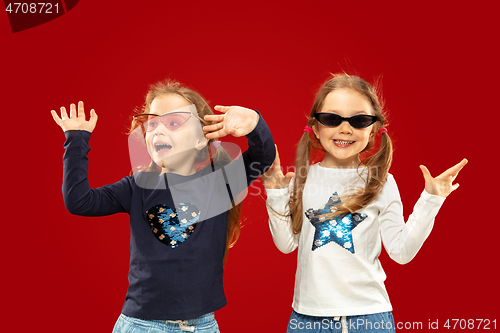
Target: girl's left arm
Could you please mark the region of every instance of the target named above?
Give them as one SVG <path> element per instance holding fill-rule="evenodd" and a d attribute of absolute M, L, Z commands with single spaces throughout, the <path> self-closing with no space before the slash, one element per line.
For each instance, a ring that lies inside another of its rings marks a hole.
<path fill-rule="evenodd" d="M 387 252 L 392 259 L 401 264 L 405 264 L 412 260 L 419 250 L 430 233 L 433 226 L 435 217 L 444 201 L 447 196 L 458 187 L 458 184 L 452 184 L 459 172 L 468 161 L 464 160 L 446 171 L 436 178 L 432 178 L 426 167 L 421 166 L 426 183 L 425 188 L 415 206 L 413 212 L 409 217 L 406 223 L 404 221 L 402 204 L 398 189 L 394 179 L 390 174 L 381 194 L 384 208 L 380 211 L 379 220 L 382 239 Z"/>
<path fill-rule="evenodd" d="M 431 232 L 435 218 L 445 198 L 433 195 L 424 190 L 414 207 L 415 208 L 405 224 L 403 213 L 403 206 L 397 186 L 393 177 L 390 175 L 381 193 L 381 199 L 382 209 L 378 217 L 380 230 L 383 243 L 386 251 L 392 259 L 400 264 L 405 264 L 411 261 L 415 256 Z"/>

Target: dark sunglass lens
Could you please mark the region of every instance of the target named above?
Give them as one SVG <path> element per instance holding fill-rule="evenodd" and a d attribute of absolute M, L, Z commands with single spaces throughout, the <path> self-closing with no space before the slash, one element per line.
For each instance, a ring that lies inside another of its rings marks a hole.
<path fill-rule="evenodd" d="M 375 122 L 374 118 L 370 116 L 366 115 L 357 115 L 359 116 L 354 116 L 350 118 L 349 123 L 355 128 L 360 129 L 365 128 L 369 126 Z"/>
<path fill-rule="evenodd" d="M 319 113 L 321 114 L 317 114 L 317 118 L 319 122 L 320 122 L 324 125 L 330 127 L 334 127 L 339 126 L 342 120 L 340 116 L 335 114 Z"/>

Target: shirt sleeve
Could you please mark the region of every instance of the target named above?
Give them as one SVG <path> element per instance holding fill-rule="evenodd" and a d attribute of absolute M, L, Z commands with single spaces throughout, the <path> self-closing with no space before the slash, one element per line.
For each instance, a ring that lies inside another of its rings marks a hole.
<path fill-rule="evenodd" d="M 246 169 L 247 181 L 247 185 L 249 185 L 267 171 L 274 161 L 276 153 L 276 151 L 272 135 L 268 126 L 260 113 L 256 111 L 259 115 L 259 119 L 257 124 L 253 131 L 246 135 L 248 142 L 248 149 L 242 154 Z"/>
<path fill-rule="evenodd" d="M 249 185 L 267 171 L 274 161 L 276 152 L 274 142 L 270 131 L 262 116 L 256 111 L 259 115 L 259 119 L 256 126 L 246 137 L 248 140 L 248 149 L 238 158 L 230 163 L 220 166 L 229 192 L 230 199 L 235 199 L 236 204 L 242 201 L 248 192 L 247 189 Z"/>
<path fill-rule="evenodd" d="M 430 194 L 424 190 L 414 207 L 415 208 L 405 224 L 403 213 L 403 207 L 397 185 L 393 177 L 390 174 L 388 179 L 381 194 L 385 198 L 384 209 L 380 212 L 379 219 L 379 224 L 383 243 L 386 250 L 390 257 L 395 261 L 401 264 L 405 264 L 411 261 L 415 256 L 431 232 L 435 218 L 445 199 L 446 198 Z"/>
<path fill-rule="evenodd" d="M 285 188 L 281 189 L 266 189 L 267 198 L 266 205 L 269 217 L 269 224 L 273 240 L 277 248 L 282 252 L 286 254 L 293 252 L 298 247 L 299 235 L 293 234 L 291 227 L 291 218 L 289 215 L 289 206 L 290 192 L 289 188 Z"/>
<path fill-rule="evenodd" d="M 88 180 L 88 159 L 87 155 L 90 150 L 89 142 L 91 134 L 89 131 L 65 131 L 66 141 L 64 145 L 65 151 L 63 158 L 63 167 L 64 165 L 62 191 L 66 208 L 71 214 L 86 216 L 100 216 L 109 215 L 122 212 L 129 212 L 131 195 L 131 177 L 126 177 L 116 183 L 93 189 L 90 188 Z"/>

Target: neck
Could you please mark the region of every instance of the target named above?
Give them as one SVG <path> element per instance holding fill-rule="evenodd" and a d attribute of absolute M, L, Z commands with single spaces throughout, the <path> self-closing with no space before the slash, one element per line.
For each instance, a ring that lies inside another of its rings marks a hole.
<path fill-rule="evenodd" d="M 193 175 L 196 171 L 194 164 L 194 159 L 191 164 L 190 161 L 187 163 L 183 163 L 180 165 L 169 165 L 171 166 L 162 165 L 162 170 L 160 174 L 160 176 L 166 173 L 172 173 L 177 174 L 183 176 L 188 176 Z"/>
<path fill-rule="evenodd" d="M 323 160 L 321 161 L 319 165 L 323 167 L 332 168 L 357 168 L 360 164 L 360 162 L 359 155 L 353 156 L 347 159 L 339 159 L 327 154 Z"/>

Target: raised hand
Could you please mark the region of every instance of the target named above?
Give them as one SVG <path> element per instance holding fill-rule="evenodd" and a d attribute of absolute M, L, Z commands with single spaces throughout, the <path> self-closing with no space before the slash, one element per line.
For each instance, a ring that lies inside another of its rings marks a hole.
<path fill-rule="evenodd" d="M 260 178 L 265 188 L 272 189 L 277 189 L 284 188 L 288 187 L 291 179 L 294 175 L 294 172 L 288 172 L 285 176 L 283 173 L 281 168 L 279 155 L 277 147 L 275 144 L 276 150 L 276 155 L 275 160 L 271 166 L 266 173 L 260 176 Z"/>
<path fill-rule="evenodd" d="M 55 122 L 65 131 L 72 130 L 84 130 L 89 132 L 93 131 L 96 125 L 97 119 L 97 115 L 94 109 L 90 110 L 90 118 L 87 122 L 85 118 L 84 105 L 81 100 L 78 104 L 78 112 L 77 112 L 75 103 L 70 105 L 70 113 L 69 118 L 65 107 L 60 107 L 61 113 L 61 117 L 59 117 L 56 111 L 52 110 L 51 113 Z"/>
<path fill-rule="evenodd" d="M 225 136 L 229 134 L 238 137 L 249 134 L 257 125 L 259 118 L 259 114 L 253 110 L 247 108 L 236 106 L 227 107 L 225 106 L 215 106 L 214 109 L 223 113 L 220 115 L 207 115 L 203 118 L 207 121 L 214 121 L 216 124 L 204 126 L 203 131 L 207 133 L 205 138 L 212 139 L 216 139 Z"/>
<path fill-rule="evenodd" d="M 446 198 L 448 195 L 459 187 L 459 183 L 453 184 L 453 183 L 459 172 L 468 162 L 467 159 L 463 159 L 461 162 L 450 168 L 438 176 L 434 178 L 431 175 L 428 169 L 424 166 L 420 165 L 425 181 L 425 190 L 430 194 L 441 196 Z"/>

